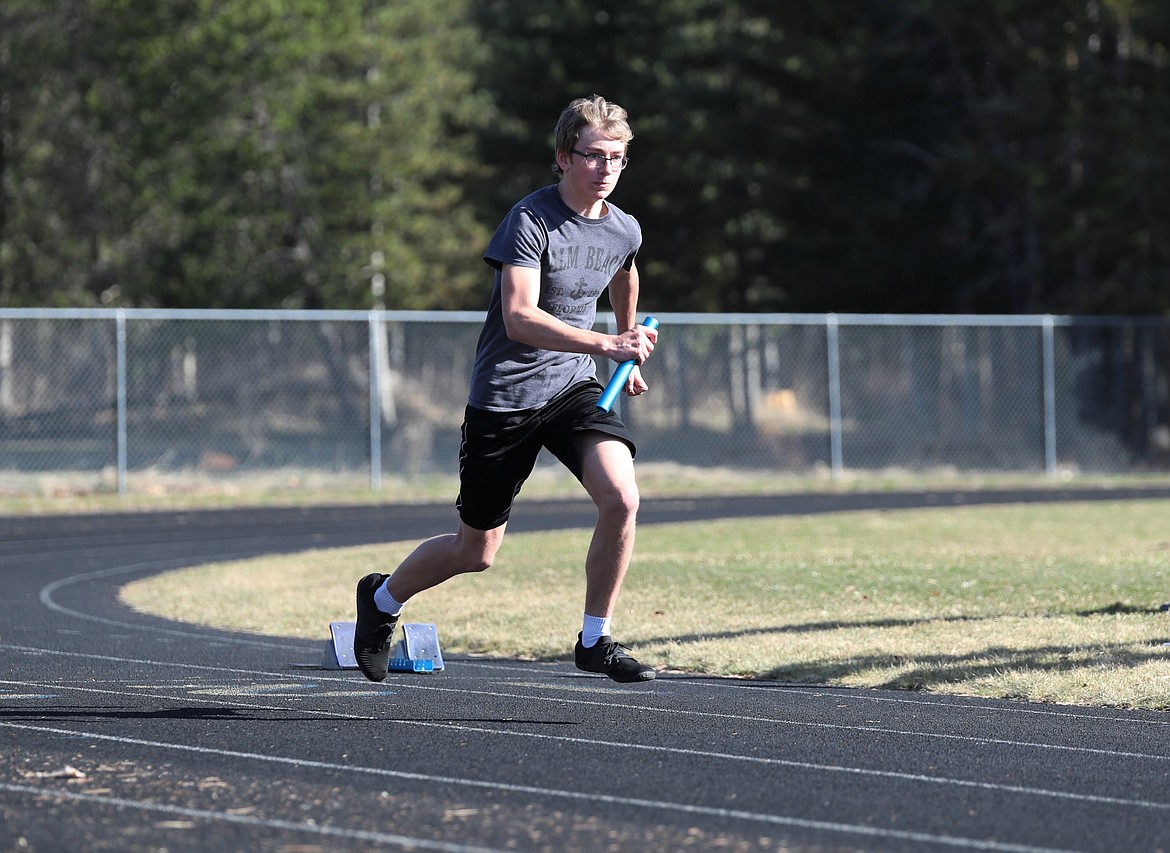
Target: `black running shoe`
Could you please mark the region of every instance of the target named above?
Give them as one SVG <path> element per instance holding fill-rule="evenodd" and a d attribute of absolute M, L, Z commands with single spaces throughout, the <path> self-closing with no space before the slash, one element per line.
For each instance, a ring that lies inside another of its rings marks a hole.
<path fill-rule="evenodd" d="M 388 662 L 392 646 L 391 639 L 398 622 L 398 617 L 389 615 L 378 609 L 374 602 L 374 594 L 388 576 L 373 572 L 358 581 L 356 595 L 357 617 L 354 636 L 354 655 L 361 671 L 370 681 L 381 682 L 386 678 Z"/>
<path fill-rule="evenodd" d="M 625 683 L 648 681 L 655 678 L 656 672 L 652 667 L 640 663 L 627 653 L 626 647 L 614 642 L 610 636 L 602 636 L 593 647 L 585 648 L 581 642 L 580 633 L 575 648 L 575 663 L 578 669 L 585 671 L 604 674 L 616 681 Z"/>

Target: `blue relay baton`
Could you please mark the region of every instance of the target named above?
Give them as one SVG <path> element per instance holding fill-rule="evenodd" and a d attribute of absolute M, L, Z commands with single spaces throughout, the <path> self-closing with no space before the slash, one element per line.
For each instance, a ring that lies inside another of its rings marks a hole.
<path fill-rule="evenodd" d="M 631 359 L 619 365 L 611 377 L 597 404 L 598 408 L 604 411 L 610 411 L 614 404 L 620 392 L 625 385 L 633 368 L 636 364 L 636 360 Z M 655 318 L 648 315 L 640 325 L 653 330 L 658 328 L 660 322 Z"/>

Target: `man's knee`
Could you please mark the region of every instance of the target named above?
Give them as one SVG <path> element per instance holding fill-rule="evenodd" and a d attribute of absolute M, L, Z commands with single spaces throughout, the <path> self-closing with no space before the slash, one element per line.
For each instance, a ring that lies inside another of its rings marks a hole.
<path fill-rule="evenodd" d="M 635 482 L 615 484 L 603 490 L 596 497 L 596 502 L 599 512 L 606 516 L 618 518 L 633 518 L 637 514 L 640 503 L 640 494 Z"/>
<path fill-rule="evenodd" d="M 462 562 L 460 567 L 462 573 L 475 573 L 484 572 L 492 566 L 494 558 L 485 554 L 470 555 Z"/>
<path fill-rule="evenodd" d="M 491 567 L 502 540 L 502 528 L 486 531 L 475 530 L 462 525 L 457 537 L 457 565 L 460 573 L 474 573 L 483 572 Z"/>

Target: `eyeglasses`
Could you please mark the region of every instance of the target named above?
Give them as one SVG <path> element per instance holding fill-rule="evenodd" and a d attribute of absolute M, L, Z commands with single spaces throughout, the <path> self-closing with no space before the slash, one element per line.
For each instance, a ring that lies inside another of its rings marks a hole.
<path fill-rule="evenodd" d="M 583 157 L 586 163 L 592 168 L 599 169 L 611 164 L 615 165 L 619 171 L 624 169 L 628 166 L 629 158 L 623 155 L 616 155 L 612 157 L 607 157 L 599 153 L 588 153 L 580 151 L 576 149 L 570 149 L 570 153 Z"/>

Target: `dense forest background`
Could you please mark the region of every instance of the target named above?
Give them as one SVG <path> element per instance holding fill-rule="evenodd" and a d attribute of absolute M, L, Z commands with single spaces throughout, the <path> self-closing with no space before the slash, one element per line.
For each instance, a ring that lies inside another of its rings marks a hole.
<path fill-rule="evenodd" d="M 3 0 L 0 4 L 0 306 L 93 306 L 483 309 L 490 280 L 479 253 L 508 206 L 552 179 L 552 130 L 560 110 L 574 97 L 598 92 L 628 108 L 636 137 L 614 201 L 642 221 L 645 243 L 639 258 L 645 310 L 710 311 L 1158 314 L 1170 313 L 1170 5 L 1162 0 L 627 0 L 541 0 Z"/>

